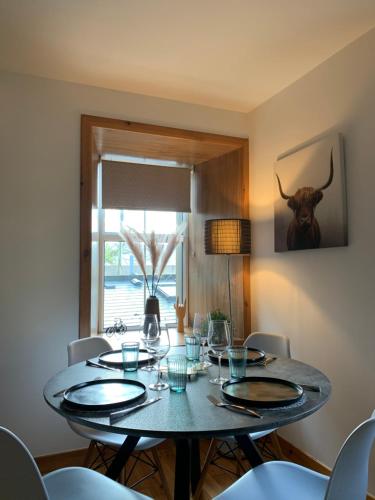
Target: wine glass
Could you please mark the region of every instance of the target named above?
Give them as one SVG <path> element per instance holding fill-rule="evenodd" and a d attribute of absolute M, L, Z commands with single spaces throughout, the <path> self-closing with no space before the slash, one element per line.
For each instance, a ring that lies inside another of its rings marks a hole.
<path fill-rule="evenodd" d="M 149 389 L 159 391 L 164 390 L 169 388 L 168 384 L 160 381 L 160 362 L 166 355 L 169 351 L 170 347 L 170 342 L 168 330 L 166 326 L 159 326 L 158 333 L 157 337 L 148 343 L 148 350 L 157 361 L 158 362 L 157 369 L 158 373 L 157 382 L 149 385 Z"/>
<path fill-rule="evenodd" d="M 213 353 L 218 356 L 218 362 L 219 366 L 218 377 L 213 379 L 209 380 L 212 384 L 222 385 L 227 379 L 221 376 L 221 359 L 229 344 L 230 338 L 230 334 L 228 322 L 225 320 L 212 320 L 209 322 L 208 333 L 208 344 Z"/>
<path fill-rule="evenodd" d="M 153 342 L 157 338 L 159 330 L 159 324 L 158 319 L 156 314 L 143 314 L 139 326 L 140 338 L 144 345 L 148 353 L 151 354 L 149 347 Z M 157 370 L 151 363 L 151 358 L 149 357 L 147 366 L 142 367 L 141 370 L 149 372 Z"/>
<path fill-rule="evenodd" d="M 201 346 L 201 350 L 200 359 L 201 368 L 204 369 L 212 365 L 210 362 L 205 361 L 205 356 L 204 347 L 207 340 L 208 332 L 208 319 L 207 315 L 198 312 L 194 314 L 193 329 L 193 335 L 199 337 Z"/>

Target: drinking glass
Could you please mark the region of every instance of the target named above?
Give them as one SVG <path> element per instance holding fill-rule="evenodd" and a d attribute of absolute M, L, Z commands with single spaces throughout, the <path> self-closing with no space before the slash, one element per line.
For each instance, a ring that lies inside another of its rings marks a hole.
<path fill-rule="evenodd" d="M 187 360 L 185 356 L 181 355 L 173 355 L 167 357 L 168 375 L 169 386 L 171 391 L 179 393 L 186 391 L 187 373 Z"/>
<path fill-rule="evenodd" d="M 222 385 L 227 379 L 221 376 L 221 359 L 229 344 L 230 338 L 229 326 L 227 320 L 212 320 L 209 322 L 208 333 L 208 344 L 210 348 L 218 357 L 218 362 L 219 368 L 218 373 L 218 377 L 213 379 L 208 380 L 213 384 Z"/>
<path fill-rule="evenodd" d="M 205 360 L 205 351 L 204 347 L 206 343 L 208 334 L 208 316 L 205 314 L 199 312 L 194 314 L 193 329 L 193 336 L 199 336 L 201 347 L 201 353 L 200 358 L 201 368 L 203 369 L 207 368 L 213 364 Z"/>
<path fill-rule="evenodd" d="M 195 362 L 199 360 L 200 344 L 200 337 L 196 336 L 185 335 L 184 337 L 186 349 L 186 358 L 191 361 Z"/>
<path fill-rule="evenodd" d="M 232 347 L 234 346 L 228 348 L 228 353 L 230 370 L 230 374 L 231 378 L 241 378 L 246 376 L 247 353 L 247 349 L 244 347 Z"/>
<path fill-rule="evenodd" d="M 156 314 L 143 314 L 140 321 L 139 328 L 140 338 L 144 345 L 148 353 L 151 354 L 149 347 L 153 342 L 157 338 L 159 330 L 159 324 L 158 319 Z M 150 357 L 147 366 L 142 367 L 141 370 L 150 372 L 157 370 L 151 363 Z"/>
<path fill-rule="evenodd" d="M 161 382 L 160 377 L 160 362 L 166 355 L 169 351 L 170 347 L 170 342 L 168 330 L 166 326 L 159 326 L 158 333 L 157 337 L 152 340 L 148 342 L 148 350 L 157 361 L 158 362 L 157 369 L 158 373 L 157 382 L 149 385 L 149 389 L 158 391 L 168 389 L 169 387 L 168 383 Z"/>
<path fill-rule="evenodd" d="M 123 370 L 126 371 L 136 371 L 138 367 L 139 347 L 139 342 L 125 342 L 121 344 L 122 348 Z"/>

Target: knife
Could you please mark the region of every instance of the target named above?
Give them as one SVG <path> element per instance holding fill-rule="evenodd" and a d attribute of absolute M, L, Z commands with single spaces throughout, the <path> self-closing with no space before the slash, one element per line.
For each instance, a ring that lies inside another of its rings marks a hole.
<path fill-rule="evenodd" d="M 114 371 L 118 373 L 122 370 L 120 370 L 113 368 L 97 363 L 90 360 L 86 360 L 86 365 L 88 366 L 100 368 L 106 369 L 112 371 Z"/>
<path fill-rule="evenodd" d="M 110 419 L 110 424 L 113 424 L 120 420 L 132 412 L 141 408 L 149 405 L 161 400 L 163 398 L 159 397 L 155 397 L 133 407 L 122 410 L 111 412 L 109 417 Z"/>

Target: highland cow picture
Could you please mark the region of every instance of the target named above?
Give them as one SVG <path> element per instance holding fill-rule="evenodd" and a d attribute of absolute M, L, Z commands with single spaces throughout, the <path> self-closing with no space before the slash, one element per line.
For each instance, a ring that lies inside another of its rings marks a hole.
<path fill-rule="evenodd" d="M 342 137 L 338 134 L 326 136 L 315 142 L 278 157 L 275 167 L 275 252 L 281 252 L 295 250 L 315 249 L 347 245 L 346 195 Z"/>

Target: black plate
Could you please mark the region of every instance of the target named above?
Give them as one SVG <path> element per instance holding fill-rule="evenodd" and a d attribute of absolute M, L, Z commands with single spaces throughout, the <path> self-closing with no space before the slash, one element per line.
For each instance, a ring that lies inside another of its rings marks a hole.
<path fill-rule="evenodd" d="M 247 348 L 247 365 L 249 365 L 263 361 L 265 357 L 265 353 L 264 351 L 253 348 Z M 215 353 L 210 350 L 209 349 L 208 354 L 208 355 L 211 361 L 217 364 L 218 362 L 218 357 Z M 222 365 L 229 365 L 228 355 L 227 352 L 224 352 L 221 362 L 222 362 Z"/>
<path fill-rule="evenodd" d="M 107 351 L 99 355 L 99 362 L 106 365 L 111 367 L 122 368 L 123 366 L 122 353 L 121 349 L 119 350 L 115 350 Z M 149 360 L 152 364 L 156 360 L 144 349 L 140 349 L 138 361 L 138 365 L 142 366 L 147 364 Z"/>
<path fill-rule="evenodd" d="M 230 401 L 250 406 L 267 407 L 273 407 L 289 405 L 294 403 L 302 397 L 303 393 L 303 388 L 297 384 L 282 379 L 266 377 L 246 377 L 236 380 L 230 380 L 224 383 L 222 387 L 222 391 L 225 397 Z"/>
<path fill-rule="evenodd" d="M 140 382 L 134 380 L 122 379 L 104 379 L 100 380 L 95 380 L 78 384 L 73 386 L 65 391 L 63 398 L 64 403 L 70 407 L 85 410 L 102 410 L 114 408 L 133 402 L 141 398 L 146 393 L 146 387 Z"/>

